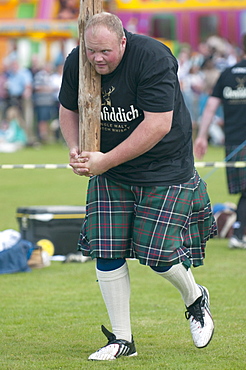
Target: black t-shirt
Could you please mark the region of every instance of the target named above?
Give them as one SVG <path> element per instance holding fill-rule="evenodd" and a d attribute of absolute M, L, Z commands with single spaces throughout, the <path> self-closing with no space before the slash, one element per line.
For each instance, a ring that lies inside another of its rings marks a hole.
<path fill-rule="evenodd" d="M 143 111 L 154 112 L 164 112 L 173 111 L 173 119 L 171 131 L 156 145 L 152 149 L 138 157 L 109 170 L 104 175 L 113 180 L 132 185 L 147 186 L 166 186 L 178 184 L 188 181 L 194 173 L 194 162 L 192 148 L 192 127 L 189 113 L 184 103 L 177 76 L 177 61 L 168 48 L 163 43 L 146 36 L 132 34 L 126 31 L 127 43 L 125 52 L 121 61 L 117 68 L 110 74 L 101 76 L 102 93 L 101 120 L 101 152 L 107 152 L 126 139 L 144 118 Z M 72 110 L 78 109 L 79 52 L 77 47 L 67 58 L 65 64 L 62 84 L 59 96 L 60 103 L 66 108 Z"/>
<path fill-rule="evenodd" d="M 224 113 L 224 121 L 225 143 L 227 145 L 240 145 L 246 138 L 246 60 L 244 60 L 223 71 L 213 89 L 212 96 L 220 98 L 222 102 Z"/>

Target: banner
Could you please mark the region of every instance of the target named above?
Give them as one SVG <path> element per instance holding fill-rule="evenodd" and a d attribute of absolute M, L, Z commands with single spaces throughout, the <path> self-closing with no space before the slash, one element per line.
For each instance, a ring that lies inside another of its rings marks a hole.
<path fill-rule="evenodd" d="M 172 10 L 186 10 L 197 9 L 201 10 L 210 9 L 208 10 L 217 9 L 227 8 L 241 9 L 246 8 L 246 0 L 115 0 L 118 10 L 123 10 L 144 11 L 148 11 L 160 9 L 164 12 L 168 12 Z"/>
<path fill-rule="evenodd" d="M 46 20 L 38 20 L 28 19 L 24 21 L 20 20 L 10 21 L 4 20 L 0 22 L 0 37 L 31 37 L 36 38 L 53 37 L 76 38 L 78 37 L 78 29 L 76 21 Z"/>

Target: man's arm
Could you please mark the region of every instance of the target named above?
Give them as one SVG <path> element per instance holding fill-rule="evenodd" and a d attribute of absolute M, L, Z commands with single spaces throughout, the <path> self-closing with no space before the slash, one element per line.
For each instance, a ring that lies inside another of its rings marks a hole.
<path fill-rule="evenodd" d="M 199 131 L 196 139 L 194 145 L 194 153 L 197 158 L 200 159 L 204 156 L 207 150 L 208 142 L 208 133 L 209 127 L 215 114 L 217 109 L 222 101 L 218 98 L 214 97 L 209 97 L 201 119 Z"/>
<path fill-rule="evenodd" d="M 75 165 L 77 172 L 82 172 L 83 175 L 83 169 L 87 168 L 89 173 L 95 175 L 103 173 L 112 168 L 137 157 L 148 151 L 153 147 L 170 131 L 172 122 L 173 111 L 169 112 L 156 113 L 144 112 L 144 119 L 132 133 L 129 137 L 117 146 L 107 153 L 95 152 L 82 152 L 80 156 L 82 162 L 79 166 Z"/>
<path fill-rule="evenodd" d="M 79 115 L 77 111 L 72 111 L 67 109 L 61 105 L 60 107 L 59 116 L 60 126 L 63 137 L 66 142 L 69 149 L 70 160 L 70 164 L 75 174 L 88 176 L 88 168 L 80 169 L 79 174 L 76 169 L 80 165 L 79 152 Z"/>
<path fill-rule="evenodd" d="M 59 118 L 60 126 L 62 134 L 70 150 L 75 149 L 78 153 L 79 143 L 79 117 L 78 112 L 72 111 L 67 109 L 61 105 L 60 104 Z"/>

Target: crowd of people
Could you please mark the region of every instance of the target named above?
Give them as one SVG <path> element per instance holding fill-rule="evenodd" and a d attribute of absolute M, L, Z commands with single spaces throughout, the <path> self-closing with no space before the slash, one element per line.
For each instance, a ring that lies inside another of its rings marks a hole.
<path fill-rule="evenodd" d="M 242 58 L 242 50 L 239 45 L 234 46 L 227 41 L 217 36 L 213 36 L 208 38 L 205 42 L 200 43 L 196 52 L 191 49 L 189 45 L 182 47 L 178 55 L 179 69 L 178 74 L 184 98 L 191 115 L 193 127 L 194 137 L 196 137 L 197 132 L 206 103 L 221 73 L 227 68 L 237 63 Z M 222 105 L 217 110 L 209 129 L 209 138 L 210 144 L 217 145 L 224 145 L 224 131 L 223 127 L 224 119 Z"/>
<path fill-rule="evenodd" d="M 0 151 L 11 151 L 20 146 L 13 146 L 13 143 L 24 144 L 46 143 L 50 141 L 59 140 L 59 124 L 58 120 L 59 110 L 58 94 L 61 82 L 63 62 L 55 63 L 48 63 L 41 64 L 37 56 L 33 56 L 30 68 L 23 67 L 20 62 L 17 54 L 14 50 L 2 63 L 0 73 Z M 11 122 L 8 117 L 14 109 L 15 123 L 19 132 L 23 130 L 22 141 L 18 143 L 18 138 L 9 134 Z M 24 134 L 27 136 L 24 141 Z"/>
<path fill-rule="evenodd" d="M 61 84 L 64 57 L 52 63 L 48 62 L 41 65 L 38 57 L 34 55 L 29 68 L 25 68 L 20 64 L 17 51 L 15 48 L 3 62 L 0 67 L 0 133 L 1 151 L 10 150 L 23 145 L 37 143 L 44 143 L 54 140 L 59 140 L 60 136 L 59 122 L 58 118 L 59 112 L 58 92 Z M 214 36 L 199 45 L 195 52 L 189 45 L 183 45 L 177 57 L 179 66 L 178 77 L 185 102 L 191 114 L 193 129 L 193 137 L 195 138 L 199 127 L 199 123 L 208 98 L 221 72 L 226 68 L 237 63 L 241 56 L 239 46 L 234 47 L 220 37 Z M 222 107 L 219 107 L 209 128 L 209 144 L 224 145 L 223 112 Z M 19 142 L 17 146 L 9 145 L 9 137 L 15 138 L 7 133 L 10 125 L 7 118 L 9 107 L 15 107 L 15 120 L 26 135 L 26 139 Z"/>
<path fill-rule="evenodd" d="M 225 161 L 237 162 L 246 161 L 246 127 L 245 123 L 246 93 L 246 33 L 242 37 L 242 48 L 243 54 L 241 59 L 236 63 L 222 71 L 207 101 L 202 117 L 197 137 L 194 143 L 194 153 L 198 159 L 202 159 L 208 148 L 208 130 L 219 106 L 223 106 L 224 122 L 224 129 L 225 139 L 224 143 L 226 156 Z M 228 190 L 230 194 L 239 194 L 239 197 L 236 209 L 236 221 L 233 226 L 232 235 L 229 242 L 229 248 L 246 248 L 246 171 L 245 167 L 239 168 L 233 166 L 226 168 Z"/>

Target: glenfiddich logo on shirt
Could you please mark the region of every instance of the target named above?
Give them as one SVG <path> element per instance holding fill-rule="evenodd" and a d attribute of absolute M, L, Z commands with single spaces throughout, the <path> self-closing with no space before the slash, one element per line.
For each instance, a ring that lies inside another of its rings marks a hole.
<path fill-rule="evenodd" d="M 246 85 L 245 87 L 246 81 L 246 77 L 241 78 L 237 77 L 236 80 L 238 84 L 236 89 L 234 91 L 231 87 L 227 86 L 223 89 L 223 96 L 225 99 L 238 100 L 242 99 L 246 99 Z"/>
<path fill-rule="evenodd" d="M 102 106 L 111 106 L 111 100 L 110 96 L 115 89 L 116 88 L 112 86 L 109 90 L 110 91 L 103 91 L 102 89 Z"/>
<path fill-rule="evenodd" d="M 126 123 L 131 121 L 139 117 L 140 113 L 137 108 L 136 107 L 135 109 L 133 105 L 130 105 L 130 109 L 126 112 L 124 108 L 118 107 L 119 108 L 112 107 L 111 101 L 111 97 L 110 96 L 115 89 L 115 87 L 111 86 L 108 91 L 106 91 L 102 90 L 102 102 L 101 117 L 101 121 L 113 122 Z M 122 126 L 121 129 L 123 129 Z"/>
<path fill-rule="evenodd" d="M 139 117 L 139 112 L 132 104 L 130 107 L 130 110 L 126 112 L 125 111 L 123 108 L 118 107 L 116 111 L 114 107 L 113 107 L 109 109 L 109 108 L 105 106 L 102 108 L 101 115 L 101 120 L 103 121 L 122 122 L 129 122 Z"/>

